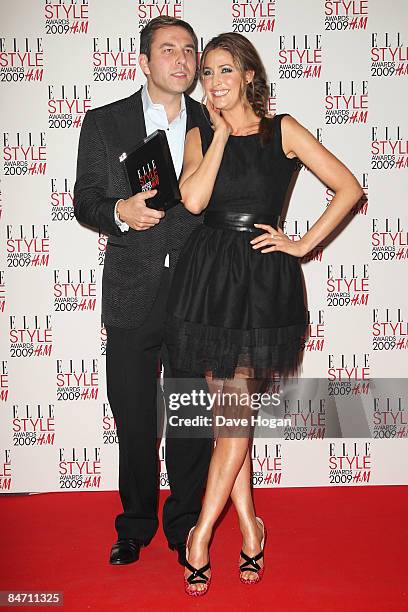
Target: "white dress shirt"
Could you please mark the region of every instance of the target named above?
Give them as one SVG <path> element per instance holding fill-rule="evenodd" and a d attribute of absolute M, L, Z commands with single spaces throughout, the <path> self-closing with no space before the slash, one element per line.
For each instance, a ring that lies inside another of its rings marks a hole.
<path fill-rule="evenodd" d="M 183 160 L 185 136 L 186 132 L 186 111 L 184 94 L 182 94 L 180 112 L 173 121 L 169 124 L 164 105 L 153 103 L 150 97 L 146 83 L 142 89 L 141 94 L 147 137 L 157 129 L 165 130 L 177 177 L 179 177 L 181 172 Z M 117 213 L 117 203 L 114 210 L 115 221 L 122 232 L 128 231 L 129 227 L 126 223 L 120 220 Z M 167 253 L 164 266 L 169 267 L 169 255 Z"/>

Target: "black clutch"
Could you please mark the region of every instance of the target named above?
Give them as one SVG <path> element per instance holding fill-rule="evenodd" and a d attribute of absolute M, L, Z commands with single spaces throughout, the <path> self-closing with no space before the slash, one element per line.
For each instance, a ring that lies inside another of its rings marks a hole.
<path fill-rule="evenodd" d="M 167 210 L 182 201 L 177 178 L 166 135 L 164 130 L 157 130 L 140 142 L 130 153 L 123 153 L 119 158 L 124 168 L 125 172 L 132 195 L 140 192 L 157 189 L 157 194 L 153 197 L 146 200 L 146 206 L 159 210 Z"/>

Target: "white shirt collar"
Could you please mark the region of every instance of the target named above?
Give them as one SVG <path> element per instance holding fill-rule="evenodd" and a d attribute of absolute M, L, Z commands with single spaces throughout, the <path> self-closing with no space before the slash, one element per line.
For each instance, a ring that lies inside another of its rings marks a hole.
<path fill-rule="evenodd" d="M 142 101 L 144 112 L 156 115 L 158 113 L 166 115 L 164 105 L 157 103 L 155 103 L 152 101 L 148 91 L 147 82 L 143 85 L 141 93 Z M 173 120 L 176 121 L 181 119 L 186 112 L 185 97 L 183 93 L 181 97 L 180 111 L 178 116 Z"/>

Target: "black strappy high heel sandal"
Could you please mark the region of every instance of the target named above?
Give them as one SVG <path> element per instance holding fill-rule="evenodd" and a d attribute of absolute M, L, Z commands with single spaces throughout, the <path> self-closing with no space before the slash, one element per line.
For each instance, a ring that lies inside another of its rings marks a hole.
<path fill-rule="evenodd" d="M 187 538 L 186 547 L 186 556 L 185 567 L 191 572 L 192 572 L 188 578 L 184 577 L 185 591 L 189 596 L 201 596 L 205 595 L 208 591 L 211 583 L 211 575 L 208 577 L 203 573 L 210 569 L 210 562 L 198 569 L 191 565 L 188 561 L 189 550 L 188 545 L 191 534 L 195 527 L 194 525 L 190 530 Z M 202 589 L 192 589 L 191 587 L 196 584 L 203 584 L 206 586 Z"/>
<path fill-rule="evenodd" d="M 266 537 L 266 530 L 263 521 L 258 517 L 255 519 L 262 525 L 263 531 L 263 537 L 261 543 L 261 550 L 258 554 L 253 557 L 249 557 L 242 549 L 240 553 L 240 557 L 245 561 L 239 565 L 240 579 L 242 583 L 247 584 L 258 584 L 261 580 L 264 574 L 265 564 L 261 567 L 258 562 L 259 560 L 263 559 L 264 555 L 264 549 Z M 256 573 L 257 577 L 253 580 L 247 579 L 242 577 L 242 572 L 250 571 Z"/>

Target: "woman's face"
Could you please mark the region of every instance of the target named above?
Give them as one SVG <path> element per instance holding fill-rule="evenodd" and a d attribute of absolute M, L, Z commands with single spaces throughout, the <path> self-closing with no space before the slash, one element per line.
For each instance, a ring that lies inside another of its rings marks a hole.
<path fill-rule="evenodd" d="M 243 78 L 241 71 L 235 65 L 231 53 L 221 48 L 217 48 L 208 52 L 205 58 L 204 64 L 201 70 L 203 90 L 210 101 L 217 109 L 224 110 L 230 110 L 238 104 L 242 104 L 241 90 Z M 249 80 L 253 73 L 248 72 L 244 76 Z"/>

